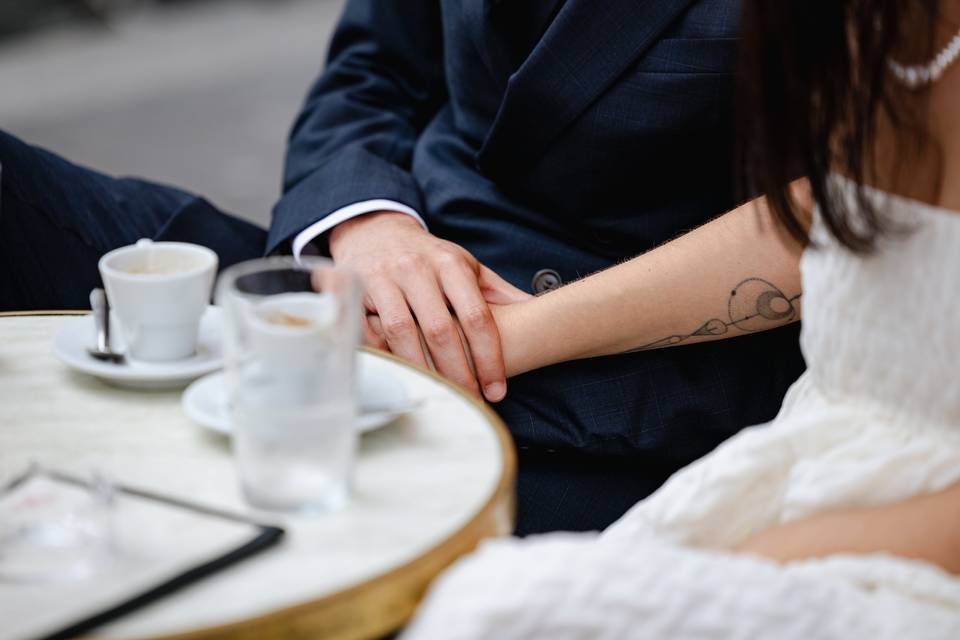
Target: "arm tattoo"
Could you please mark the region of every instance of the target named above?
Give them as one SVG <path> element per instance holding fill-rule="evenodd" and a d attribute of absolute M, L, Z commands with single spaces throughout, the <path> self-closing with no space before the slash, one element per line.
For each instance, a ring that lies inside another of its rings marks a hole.
<path fill-rule="evenodd" d="M 650 350 L 680 344 L 695 336 L 717 336 L 726 334 L 732 326 L 745 332 L 756 332 L 776 327 L 794 320 L 799 314 L 795 304 L 802 294 L 787 297 L 781 290 L 771 283 L 760 278 L 748 278 L 739 283 L 730 293 L 728 301 L 728 319 L 713 318 L 706 321 L 690 334 L 671 335 L 631 350 L 626 353 Z"/>

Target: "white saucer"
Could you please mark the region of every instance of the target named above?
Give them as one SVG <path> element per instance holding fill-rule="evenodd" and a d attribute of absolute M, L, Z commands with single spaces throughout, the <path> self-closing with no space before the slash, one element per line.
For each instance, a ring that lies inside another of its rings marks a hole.
<path fill-rule="evenodd" d="M 360 414 L 355 425 L 358 432 L 365 433 L 382 427 L 419 405 L 410 399 L 404 386 L 382 361 L 362 351 L 358 355 L 359 375 L 358 386 Z M 197 380 L 186 389 L 182 397 L 182 405 L 185 412 L 192 420 L 200 425 L 220 433 L 230 435 L 231 427 L 225 397 L 225 381 L 223 372 L 217 372 Z"/>
<path fill-rule="evenodd" d="M 89 355 L 87 348 L 95 344 L 95 328 L 93 315 L 76 317 L 66 320 L 54 339 L 53 350 L 56 357 L 69 367 L 77 371 L 95 376 L 116 386 L 138 389 L 168 389 L 182 387 L 194 379 L 221 368 L 223 364 L 221 340 L 222 311 L 219 307 L 209 306 L 201 319 L 199 331 L 197 352 L 191 357 L 171 362 L 144 362 L 127 357 L 125 364 L 115 364 L 98 360 Z M 126 350 L 119 324 L 111 312 L 111 339 L 113 349 L 122 352 Z"/>

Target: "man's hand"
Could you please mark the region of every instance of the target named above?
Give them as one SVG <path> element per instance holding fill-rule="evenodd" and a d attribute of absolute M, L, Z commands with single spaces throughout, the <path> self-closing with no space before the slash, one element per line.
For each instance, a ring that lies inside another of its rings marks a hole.
<path fill-rule="evenodd" d="M 393 212 L 377 212 L 352 219 L 338 225 L 330 232 L 329 243 L 331 254 L 336 263 L 350 268 L 359 274 L 365 286 L 364 305 L 368 313 L 378 315 L 382 326 L 382 338 L 364 318 L 364 341 L 369 346 L 384 348 L 421 366 L 427 366 L 429 356 L 439 372 L 479 396 L 481 387 L 488 401 L 497 402 L 506 395 L 506 381 L 500 336 L 488 305 L 523 301 L 531 296 L 511 285 L 480 263 L 462 247 L 429 234 L 409 215 Z M 466 350 L 460 338 L 454 315 L 462 328 L 476 371 L 476 377 L 471 371 Z M 425 355 L 421 341 L 421 333 L 429 353 Z"/>

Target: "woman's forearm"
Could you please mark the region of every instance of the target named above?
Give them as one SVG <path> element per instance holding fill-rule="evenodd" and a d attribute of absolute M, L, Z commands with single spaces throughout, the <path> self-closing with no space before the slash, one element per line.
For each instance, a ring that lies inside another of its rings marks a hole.
<path fill-rule="evenodd" d="M 496 309 L 508 376 L 567 360 L 683 345 L 771 329 L 800 319 L 800 284 L 799 263 L 802 247 L 775 222 L 763 199 L 743 206 L 703 226 L 638 257 L 526 302 Z M 803 183 L 798 183 L 793 191 L 804 209 L 809 209 L 809 196 Z"/>
<path fill-rule="evenodd" d="M 750 537 L 734 550 L 739 552 L 755 554 L 781 562 L 787 562 L 844 553 L 855 554 L 884 553 L 926 561 L 955 574 L 960 574 L 960 483 L 937 493 L 915 497 L 901 502 L 881 507 L 840 511 L 816 516 L 773 528 Z"/>

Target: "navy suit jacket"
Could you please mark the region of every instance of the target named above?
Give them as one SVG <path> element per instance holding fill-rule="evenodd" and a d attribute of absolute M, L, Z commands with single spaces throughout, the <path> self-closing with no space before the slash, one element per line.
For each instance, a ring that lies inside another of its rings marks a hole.
<path fill-rule="evenodd" d="M 307 226 L 343 206 L 367 199 L 393 199 L 420 211 L 433 234 L 457 242 L 516 286 L 529 290 L 534 273 L 550 268 L 568 282 L 650 249 L 734 207 L 732 96 L 739 5 L 735 0 L 545 0 L 349 0 L 332 43 L 327 68 L 314 85 L 291 134 L 285 176 L 285 194 L 275 209 L 267 250 L 276 250 Z M 559 365 L 511 380 L 509 399 L 497 406 L 522 447 L 569 448 L 604 454 L 654 455 L 660 461 L 689 462 L 743 426 L 771 419 L 802 366 L 795 327 L 724 341 Z"/>

